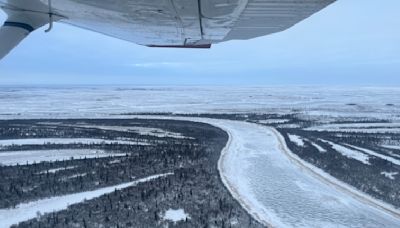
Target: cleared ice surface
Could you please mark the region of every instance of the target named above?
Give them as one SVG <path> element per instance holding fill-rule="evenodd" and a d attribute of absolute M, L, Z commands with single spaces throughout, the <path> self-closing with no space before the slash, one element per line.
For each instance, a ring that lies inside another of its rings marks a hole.
<path fill-rule="evenodd" d="M 120 144 L 143 145 L 150 145 L 149 143 L 132 141 L 116 140 L 97 139 L 91 138 L 28 138 L 26 139 L 16 139 L 0 140 L 0 148 L 3 147 L 15 145 L 19 146 L 20 145 L 32 145 L 55 144 L 103 144 L 101 143 L 108 144 L 113 144 L 117 143 Z"/>
<path fill-rule="evenodd" d="M 159 174 L 150 176 L 127 183 L 122 184 L 98 189 L 96 190 L 72 194 L 61 196 L 53 197 L 32 202 L 28 203 L 18 204 L 15 208 L 9 209 L 0 209 L 0 227 L 3 228 L 9 227 L 14 224 L 31 219 L 36 217 L 38 213 L 41 214 L 53 212 L 58 211 L 65 209 L 70 205 L 78 203 L 98 197 L 105 194 L 111 193 L 117 189 L 122 189 L 155 179 L 167 176 L 173 173 L 166 173 L 164 174 Z"/>
<path fill-rule="evenodd" d="M 220 172 L 222 179 L 232 194 L 250 214 L 265 224 L 269 224 L 275 227 L 353 227 L 367 228 L 400 227 L 400 219 L 370 205 L 367 201 L 355 199 L 348 193 L 340 190 L 331 184 L 323 181 L 296 165 L 283 153 L 283 147 L 276 134 L 269 128 L 254 124 L 244 122 L 198 118 L 173 118 L 173 119 L 189 120 L 208 123 L 226 130 L 230 136 L 230 141 L 222 153 L 219 163 Z"/>
<path fill-rule="evenodd" d="M 169 220 L 174 222 L 175 223 L 179 221 L 181 221 L 191 217 L 185 213 L 184 209 L 168 209 L 165 213 L 163 219 L 165 220 Z"/>
<path fill-rule="evenodd" d="M 15 165 L 19 164 L 22 165 L 42 162 L 45 161 L 54 161 L 67 160 L 72 158 L 74 159 L 93 158 L 98 157 L 121 156 L 125 156 L 125 153 L 108 153 L 102 150 L 82 149 L 60 149 L 58 150 L 39 150 L 17 151 L 10 151 L 0 152 L 0 165 Z"/>

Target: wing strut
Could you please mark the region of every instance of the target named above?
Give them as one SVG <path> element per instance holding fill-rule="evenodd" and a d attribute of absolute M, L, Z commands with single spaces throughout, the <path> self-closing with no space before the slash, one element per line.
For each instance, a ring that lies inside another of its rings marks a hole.
<path fill-rule="evenodd" d="M 44 31 L 48 32 L 52 30 L 54 22 L 66 17 L 59 15 L 53 11 L 52 6 L 52 0 L 48 0 L 48 12 L 44 11 L 43 12 L 26 10 L 15 8 L 7 8 L 3 7 L 3 9 L 8 16 L 7 20 L 0 29 L 0 60 L 8 54 L 14 48 L 25 38 L 32 32 L 40 27 L 49 23 L 49 27 Z"/>
<path fill-rule="evenodd" d="M 46 33 L 51 31 L 53 27 L 53 17 L 52 8 L 52 4 L 51 0 L 48 0 L 49 12 L 48 11 L 49 19 L 49 25 L 48 29 L 45 30 Z"/>
<path fill-rule="evenodd" d="M 1 59 L 5 56 L 15 47 L 26 37 L 27 37 L 29 33 L 33 31 L 34 29 L 31 25 L 19 22 L 10 21 L 6 21 L 3 26 L 0 30 L 0 59 Z"/>

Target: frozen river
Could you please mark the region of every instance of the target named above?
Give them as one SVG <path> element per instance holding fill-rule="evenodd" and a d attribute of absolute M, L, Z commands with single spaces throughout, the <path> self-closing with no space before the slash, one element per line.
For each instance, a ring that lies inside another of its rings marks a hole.
<path fill-rule="evenodd" d="M 232 137 L 230 146 L 221 165 L 228 180 L 242 198 L 260 218 L 274 226 L 285 227 L 400 227 L 400 220 L 379 211 L 318 180 L 291 163 L 281 150 L 278 139 L 274 133 L 268 128 L 249 123 L 229 121 L 215 121 L 214 124 L 228 131 Z"/>
<path fill-rule="evenodd" d="M 400 220 L 378 210 L 360 201 L 355 199 L 310 175 L 295 165 L 286 157 L 281 149 L 279 140 L 271 129 L 253 124 L 233 121 L 214 120 L 209 122 L 224 129 L 230 133 L 231 141 L 220 165 L 227 180 L 246 204 L 250 207 L 250 211 L 269 224 L 280 227 L 390 227 L 400 227 Z"/>
<path fill-rule="evenodd" d="M 356 227 L 365 228 L 400 227 L 400 219 L 357 199 L 310 174 L 291 162 L 282 150 L 281 142 L 274 131 L 270 128 L 250 123 L 235 121 L 198 118 L 178 118 L 182 119 L 208 123 L 221 128 L 228 132 L 230 136 L 230 142 L 224 150 L 219 164 L 222 178 L 232 193 L 251 214 L 267 225 L 275 227 Z"/>

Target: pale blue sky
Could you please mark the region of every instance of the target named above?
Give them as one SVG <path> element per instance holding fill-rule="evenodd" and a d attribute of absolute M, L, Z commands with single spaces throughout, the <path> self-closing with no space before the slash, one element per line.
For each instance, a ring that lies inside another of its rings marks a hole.
<path fill-rule="evenodd" d="M 0 85 L 11 84 L 116 84 L 189 85 L 310 85 L 315 84 L 338 85 L 400 85 L 400 0 L 337 0 L 339 1 L 287 31 L 247 41 L 233 41 L 216 45 L 210 50 L 156 49 L 142 46 L 66 25 L 57 23 L 51 33 L 44 33 L 43 29 L 36 31 L 8 56 L 0 62 Z M 1 23 L 5 16 L 1 15 Z"/>

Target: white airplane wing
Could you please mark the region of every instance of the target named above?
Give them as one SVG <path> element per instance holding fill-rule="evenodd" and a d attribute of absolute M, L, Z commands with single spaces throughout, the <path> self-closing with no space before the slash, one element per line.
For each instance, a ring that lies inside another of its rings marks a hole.
<path fill-rule="evenodd" d="M 50 29 L 54 20 L 94 31 L 143 45 L 155 47 L 179 47 L 208 48 L 214 43 L 240 39 L 249 39 L 285 30 L 334 2 L 336 0 L 0 0 L 0 6 L 7 13 L 8 19 L 0 30 L 0 59 L 4 56 L 26 36 L 39 27 L 49 23 Z"/>

